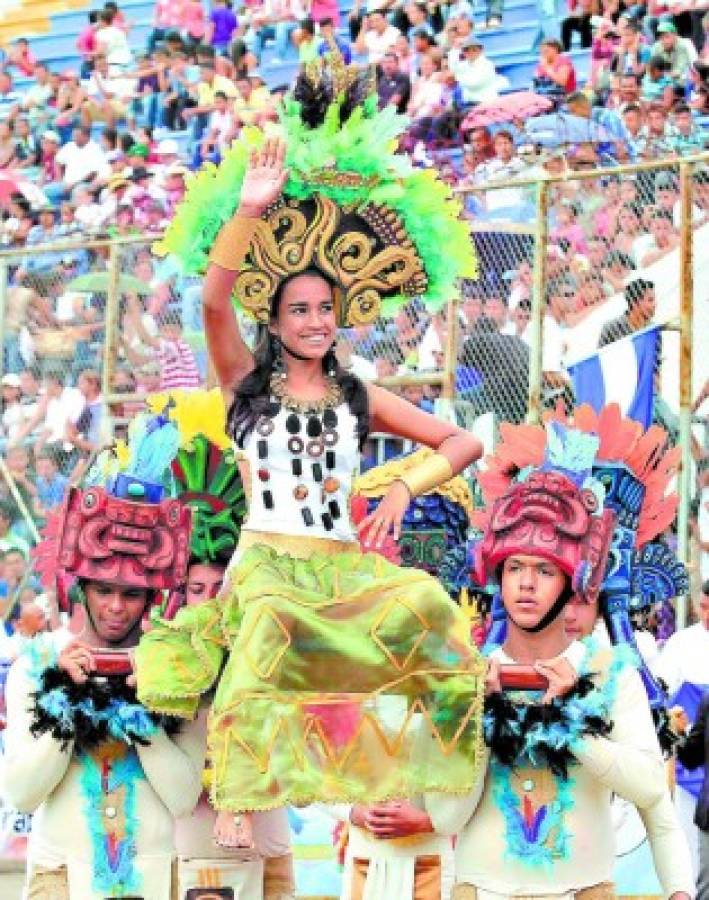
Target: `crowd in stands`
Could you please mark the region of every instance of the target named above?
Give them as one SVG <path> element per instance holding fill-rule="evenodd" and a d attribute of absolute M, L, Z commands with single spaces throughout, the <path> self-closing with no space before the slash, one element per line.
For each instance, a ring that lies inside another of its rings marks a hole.
<path fill-rule="evenodd" d="M 8 488 L 0 488 L 0 604 L 5 583 L 32 587 L 28 566 L 16 577 L 33 535 L 23 512 L 39 527 L 107 437 L 101 380 L 109 251 L 83 246 L 88 238 L 136 238 L 120 249 L 120 270 L 131 277 L 121 287 L 118 360 L 110 384 L 113 393 L 138 394 L 171 387 L 195 387 L 206 375 L 204 348 L 200 342 L 200 284 L 150 255 L 150 241 L 164 229 L 185 191 L 185 177 L 205 161 L 215 161 L 248 124 L 277 130 L 277 103 L 288 86 L 273 82 L 284 59 L 311 62 L 336 44 L 345 58 L 376 66 L 378 99 L 412 118 L 403 145 L 420 166 L 435 166 L 464 193 L 467 212 L 485 226 L 475 234 L 482 276 L 466 285 L 460 309 L 458 393 L 474 416 L 492 410 L 498 418 L 521 421 L 526 413 L 530 344 L 533 232 L 497 230 L 495 223 L 531 224 L 535 214 L 531 186 L 493 186 L 497 180 L 533 179 L 544 173 L 567 176 L 551 188 L 544 353 L 545 398 L 571 400 L 566 364 L 580 332 L 593 349 L 646 326 L 654 318 L 658 288 L 651 267 L 678 250 L 680 203 L 676 160 L 704 150 L 709 91 L 709 4 L 572 0 L 561 20 L 540 10 L 537 69 L 529 88 L 541 102 L 534 116 L 511 104 L 508 118 L 498 115 L 510 88 L 485 51 L 479 32 L 505 22 L 503 0 L 488 0 L 485 25 L 475 24 L 470 0 L 422 3 L 393 0 L 358 1 L 343 15 L 336 0 L 254 0 L 238 7 L 227 0 L 156 0 L 152 31 L 139 53 L 130 37 L 131 24 L 114 2 L 90 13 L 76 45 L 82 62 L 76 71 L 53 71 L 23 38 L 9 46 L 0 65 L 0 179 L 9 178 L 12 188 L 1 194 L 0 246 L 14 251 L 5 302 L 0 446 L 24 509 Z M 340 343 L 341 358 L 365 379 L 441 368 L 447 328 L 444 315 L 430 316 L 414 302 L 389 325 L 354 330 Z M 664 170 L 590 180 L 574 179 L 576 170 L 643 160 L 668 160 Z M 693 224 L 697 230 L 709 223 L 709 167 L 693 172 Z M 416 386 L 401 389 L 410 401 L 430 407 L 440 389 Z M 581 79 L 569 49 L 590 48 L 590 75 Z M 120 426 L 140 407 L 131 398 L 112 409 Z M 538 140 L 540 117 L 552 113 L 554 135 Z M 33 246 L 58 243 L 56 251 L 32 254 Z"/>

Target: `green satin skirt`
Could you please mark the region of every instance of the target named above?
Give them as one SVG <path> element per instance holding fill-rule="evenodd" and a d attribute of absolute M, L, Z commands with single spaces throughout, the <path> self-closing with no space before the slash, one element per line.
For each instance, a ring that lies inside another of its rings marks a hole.
<path fill-rule="evenodd" d="M 208 745 L 212 776 L 211 798 L 216 809 L 257 810 L 316 802 L 371 802 L 412 797 L 425 791 L 464 794 L 473 788 L 482 756 L 482 713 L 484 665 L 470 639 L 470 623 L 435 579 L 417 570 L 397 567 L 378 555 L 353 550 L 332 555 L 315 552 L 304 560 L 270 546 L 252 546 L 229 568 L 219 597 L 200 606 L 182 609 L 172 621 L 159 621 L 142 639 L 136 653 L 139 699 L 149 708 L 189 718 L 195 714 L 200 695 L 216 686 L 209 722 Z"/>

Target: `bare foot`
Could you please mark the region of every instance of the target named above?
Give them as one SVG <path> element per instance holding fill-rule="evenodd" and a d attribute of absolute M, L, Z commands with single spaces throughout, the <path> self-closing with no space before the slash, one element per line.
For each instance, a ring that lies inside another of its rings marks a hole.
<path fill-rule="evenodd" d="M 249 850 L 253 850 L 255 846 L 253 836 L 252 816 L 249 812 L 236 815 L 227 811 L 219 811 L 214 828 L 214 841 L 216 845 L 226 848 Z"/>

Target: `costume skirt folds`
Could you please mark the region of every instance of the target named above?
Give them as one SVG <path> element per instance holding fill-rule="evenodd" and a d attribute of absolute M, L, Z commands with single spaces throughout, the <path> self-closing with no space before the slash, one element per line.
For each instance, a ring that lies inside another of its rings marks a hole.
<path fill-rule="evenodd" d="M 305 560 L 267 545 L 250 546 L 229 569 L 220 597 L 208 604 L 180 611 L 173 622 L 160 622 L 142 639 L 137 655 L 139 697 L 148 707 L 191 716 L 199 695 L 218 681 L 209 723 L 209 753 L 212 770 L 212 803 L 219 809 L 256 810 L 291 804 L 373 801 L 409 797 L 427 791 L 466 793 L 473 787 L 482 753 L 481 723 L 484 664 L 470 642 L 468 620 L 435 580 L 421 571 L 397 567 L 378 555 L 349 550 L 335 554 L 313 552 Z"/>

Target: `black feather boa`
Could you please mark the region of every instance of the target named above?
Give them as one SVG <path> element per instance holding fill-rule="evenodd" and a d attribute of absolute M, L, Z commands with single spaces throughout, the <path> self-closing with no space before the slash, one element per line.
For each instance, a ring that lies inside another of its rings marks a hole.
<path fill-rule="evenodd" d="M 178 731 L 180 722 L 173 717 L 150 713 L 137 701 L 135 689 L 127 685 L 124 676 L 111 676 L 103 678 L 90 678 L 83 684 L 76 684 L 66 672 L 56 666 L 50 666 L 37 674 L 37 690 L 31 695 L 33 720 L 29 730 L 36 737 L 49 732 L 65 749 L 73 740 L 76 753 L 91 751 L 105 741 L 121 740 L 128 744 L 149 745 L 151 736 L 160 727 L 171 735 Z"/>
<path fill-rule="evenodd" d="M 574 742 L 585 736 L 599 735 L 606 736 L 613 727 L 608 715 L 610 703 L 589 674 L 579 676 L 574 688 L 561 699 L 545 704 L 539 702 L 530 704 L 520 703 L 504 692 L 492 694 L 485 699 L 484 729 L 485 741 L 494 757 L 501 765 L 511 768 L 527 765 L 549 769 L 555 776 L 568 779 L 568 769 L 575 761 L 572 749 Z"/>

